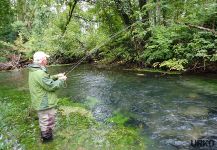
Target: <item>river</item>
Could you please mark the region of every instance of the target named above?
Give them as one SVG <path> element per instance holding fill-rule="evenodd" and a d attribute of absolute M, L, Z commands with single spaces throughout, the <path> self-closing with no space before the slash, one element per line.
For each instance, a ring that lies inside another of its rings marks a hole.
<path fill-rule="evenodd" d="M 134 71 L 124 70 L 119 68 L 111 69 L 100 69 L 90 65 L 81 65 L 68 75 L 68 79 L 63 90 L 58 91 L 58 95 L 61 97 L 69 97 L 77 102 L 89 105 L 96 120 L 100 122 L 106 122 L 107 119 L 117 113 L 127 117 L 128 121 L 124 125 L 139 128 L 141 132 L 140 136 L 146 136 L 155 144 L 148 146 L 152 149 L 188 149 L 192 141 L 192 140 L 205 139 L 214 140 L 217 147 L 217 75 L 212 74 L 200 75 L 163 75 L 156 73 L 139 73 Z M 28 75 L 27 68 L 20 71 L 4 72 L 0 72 L 0 79 L 1 89 L 8 87 L 15 89 L 28 89 L 27 81 Z M 52 73 L 64 72 L 69 66 L 63 67 L 52 67 L 48 69 Z M 3 90 L 0 92 L 8 92 Z"/>

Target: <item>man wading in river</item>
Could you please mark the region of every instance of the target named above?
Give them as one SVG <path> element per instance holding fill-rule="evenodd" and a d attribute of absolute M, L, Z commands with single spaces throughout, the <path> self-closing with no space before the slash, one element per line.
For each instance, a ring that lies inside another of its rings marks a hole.
<path fill-rule="evenodd" d="M 59 75 L 50 76 L 47 72 L 46 66 L 47 64 L 47 58 L 50 56 L 46 54 L 43 52 L 39 51 L 34 54 L 33 59 L 33 64 L 29 65 L 29 86 L 31 97 L 32 103 L 32 107 L 37 111 L 39 119 L 39 124 L 41 131 L 41 138 L 43 142 L 47 142 L 52 140 L 53 136 L 52 132 L 54 128 L 55 124 L 55 118 L 56 112 L 55 108 L 58 100 L 57 99 L 57 95 L 56 97 L 55 91 L 62 86 L 67 78 L 63 73 L 57 74 Z"/>

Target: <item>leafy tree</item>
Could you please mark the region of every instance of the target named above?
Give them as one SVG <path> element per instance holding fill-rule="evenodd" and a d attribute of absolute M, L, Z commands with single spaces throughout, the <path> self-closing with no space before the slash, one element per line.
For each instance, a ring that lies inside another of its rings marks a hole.
<path fill-rule="evenodd" d="M 11 31 L 11 25 L 10 25 L 13 21 L 14 18 L 13 13 L 13 8 L 10 2 L 10 0 L 3 0 L 1 1 L 0 10 L 0 21 L 1 19 L 0 24 L 0 39 L 7 41 L 13 40 L 13 36 L 11 33 L 10 35 Z"/>
<path fill-rule="evenodd" d="M 217 56 L 217 45 L 216 39 L 217 33 L 216 29 L 217 21 L 216 9 L 217 5 L 215 0 L 176 0 L 147 0 L 87 0 L 51 0 L 47 1 L 43 0 L 19 0 L 15 1 L 3 0 L 0 11 L 1 18 L 0 27 L 0 36 L 2 40 L 9 41 L 27 56 L 31 56 L 34 51 L 41 50 L 49 52 L 53 57 L 53 62 L 68 63 L 79 59 L 92 50 L 95 50 L 93 55 L 88 59 L 98 59 L 102 63 L 111 63 L 116 62 L 124 64 L 129 63 L 140 65 L 140 67 L 151 67 L 172 70 L 198 70 L 205 71 L 210 68 L 214 69 L 216 64 Z"/>

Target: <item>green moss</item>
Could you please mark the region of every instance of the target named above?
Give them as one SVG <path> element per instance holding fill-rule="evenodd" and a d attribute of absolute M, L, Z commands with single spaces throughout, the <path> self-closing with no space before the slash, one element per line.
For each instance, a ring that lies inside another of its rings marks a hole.
<path fill-rule="evenodd" d="M 24 148 L 26 144 L 33 143 L 35 142 L 35 137 L 38 137 L 38 124 L 37 120 L 36 120 L 30 116 L 28 116 L 29 96 L 24 93 L 18 93 L 12 90 L 9 92 L 8 90 L 8 97 L 0 97 L 0 102 L 1 120 L 0 131 L 2 138 L 0 141 L 0 145 L 2 145 L 3 149 L 10 149 L 20 147 Z"/>
<path fill-rule="evenodd" d="M 116 149 L 124 149 L 122 148 L 129 149 L 143 149 L 143 150 L 147 149 L 146 142 L 148 141 L 146 141 L 138 135 L 138 131 L 136 129 L 122 126 L 123 127 L 116 126 L 118 127 L 116 127 L 112 129 L 106 135 L 109 142 L 112 143 L 113 147 L 114 145 Z"/>
<path fill-rule="evenodd" d="M 30 104 L 30 98 L 28 92 L 24 91 L 10 90 L 5 95 L 4 92 L 0 92 L 0 110 L 1 112 L 0 117 L 1 121 L 0 128 L 0 149 L 20 149 L 18 148 L 27 149 L 68 149 L 66 150 L 75 149 L 89 149 L 87 150 L 96 149 L 146 149 L 146 143 L 143 137 L 139 135 L 139 131 L 130 127 L 126 127 L 122 124 L 128 119 L 120 114 L 110 119 L 117 123 L 117 124 L 112 127 L 106 124 L 97 122 L 92 116 L 91 112 L 86 109 L 86 106 L 78 103 L 73 103 L 73 101 L 67 98 L 60 99 L 59 104 L 57 119 L 54 141 L 45 145 L 40 142 L 40 133 L 38 124 L 38 120 L 36 120 L 36 113 L 32 112 L 29 108 Z"/>
<path fill-rule="evenodd" d="M 86 108 L 86 105 L 79 103 L 72 102 L 74 101 L 68 98 L 61 98 L 60 100 L 59 98 L 58 105 L 59 106 L 68 106 L 77 107 Z"/>
<path fill-rule="evenodd" d="M 108 119 L 107 118 L 107 122 L 114 123 L 120 126 L 123 126 L 129 119 L 130 118 L 126 117 L 123 115 L 119 113 L 116 113 L 114 116 Z"/>

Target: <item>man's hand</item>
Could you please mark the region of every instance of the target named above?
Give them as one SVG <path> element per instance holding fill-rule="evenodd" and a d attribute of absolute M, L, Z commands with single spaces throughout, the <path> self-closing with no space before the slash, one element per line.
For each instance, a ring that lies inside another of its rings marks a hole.
<path fill-rule="evenodd" d="M 62 76 L 57 79 L 64 80 L 64 81 L 68 78 L 66 76 Z"/>
<path fill-rule="evenodd" d="M 57 74 L 58 79 L 63 80 L 65 81 L 67 78 L 65 75 L 65 73 L 61 73 Z"/>
<path fill-rule="evenodd" d="M 61 73 L 57 74 L 57 76 L 58 78 L 66 75 L 64 74 L 66 73 Z"/>

